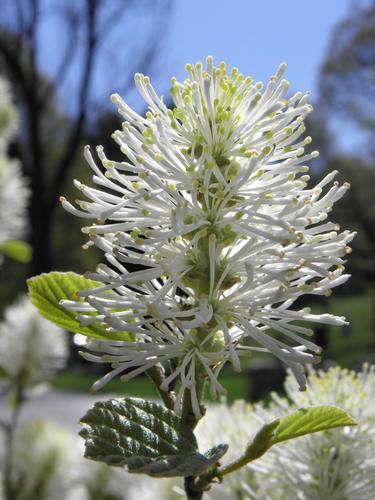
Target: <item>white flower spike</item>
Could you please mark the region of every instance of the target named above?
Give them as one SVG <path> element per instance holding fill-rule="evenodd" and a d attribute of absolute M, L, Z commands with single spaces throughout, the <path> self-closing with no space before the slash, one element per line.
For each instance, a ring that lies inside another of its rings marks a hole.
<path fill-rule="evenodd" d="M 11 101 L 10 91 L 8 82 L 1 77 L 0 80 L 0 204 L 1 208 L 0 213 L 0 246 L 4 244 L 7 240 L 15 239 L 23 235 L 26 226 L 25 222 L 27 203 L 30 193 L 25 179 L 22 175 L 20 166 L 18 161 L 7 156 L 10 141 L 13 137 L 17 128 L 17 121 L 16 110 Z M 0 254 L 0 266 L 2 257 Z"/>
<path fill-rule="evenodd" d="M 52 324 L 38 314 L 36 309 L 27 297 L 22 297 L 15 303 L 5 309 L 4 319 L 0 324 L 0 371 L 5 378 L 16 387 L 28 388 L 44 382 L 52 378 L 58 370 L 64 368 L 68 355 L 68 347 L 65 334 L 62 329 Z"/>
<path fill-rule="evenodd" d="M 328 498 L 334 500 L 350 499 L 363 500 L 373 500 L 375 488 L 375 366 L 364 365 L 359 373 L 336 367 L 332 368 L 326 372 L 312 370 L 308 377 L 309 390 L 302 394 L 295 390 L 292 378 L 288 376 L 285 383 L 285 388 L 288 399 L 280 398 L 275 394 L 268 408 L 260 404 L 255 407 L 252 415 L 260 422 L 269 421 L 275 416 L 281 417 L 287 415 L 296 408 L 318 405 L 336 405 L 348 412 L 359 422 L 357 426 L 340 429 L 333 429 L 328 432 L 313 434 L 299 438 L 298 446 L 291 442 L 273 448 L 259 460 L 248 465 L 249 471 L 255 472 L 255 479 L 252 483 L 257 491 L 249 498 L 274 498 L 280 500 L 287 498 L 297 498 L 303 500 Z"/>
<path fill-rule="evenodd" d="M 313 331 L 294 323 L 301 321 L 344 325 L 345 319 L 327 314 L 315 315 L 306 310 L 291 309 L 296 300 L 304 294 L 329 295 L 332 288 L 346 282 L 348 275 L 342 274 L 352 235 L 326 219 L 333 204 L 341 198 L 350 185 L 332 183 L 335 173 L 330 174 L 315 187 L 309 187 L 306 162 L 317 156 L 317 152 L 306 154 L 303 148 L 312 141 L 310 137 L 302 138 L 305 128 L 303 120 L 312 110 L 307 94 L 298 93 L 286 98 L 289 84 L 282 78 L 286 65 L 282 64 L 263 91 L 263 85 L 242 76 L 235 67 L 228 73 L 224 62 L 215 67 L 210 56 L 205 69 L 201 63 L 186 66 L 189 78 L 182 83 L 173 78 L 171 92 L 173 105 L 169 108 L 154 90 L 148 77 L 136 74 L 135 84 L 149 106 L 145 117 L 138 116 L 117 94 L 112 97 L 125 121 L 121 130 L 112 134 L 125 156 L 123 163 L 108 160 L 101 146 L 96 151 L 102 167 L 97 165 L 89 149 L 85 149 L 85 156 L 93 172 L 94 188 L 75 182 L 87 200 L 77 202 L 78 208 L 62 198 L 63 207 L 75 215 L 94 221 L 81 230 L 90 237 L 86 246 L 95 245 L 105 252 L 106 261 L 89 277 L 102 283 L 101 287 L 81 292 L 84 302 L 64 302 L 66 307 L 80 312 L 80 320 L 85 324 L 95 321 L 105 323 L 110 331 L 132 332 L 133 342 L 115 341 L 90 342 L 87 347 L 97 353 L 84 355 L 91 360 L 112 364 L 113 371 L 98 383 L 98 387 L 117 374 L 126 371 L 126 378 L 130 378 L 159 363 L 166 364 L 168 385 L 179 382 L 176 412 L 181 409 L 181 400 L 185 390 L 190 389 L 194 412 L 200 414 L 195 390 L 197 379 L 209 377 L 213 395 L 224 390 L 216 380 L 222 367 L 229 360 L 238 371 L 241 357 L 251 351 L 271 352 L 292 369 L 301 389 L 305 388 L 305 365 L 317 361 L 320 350 L 309 338 Z"/>

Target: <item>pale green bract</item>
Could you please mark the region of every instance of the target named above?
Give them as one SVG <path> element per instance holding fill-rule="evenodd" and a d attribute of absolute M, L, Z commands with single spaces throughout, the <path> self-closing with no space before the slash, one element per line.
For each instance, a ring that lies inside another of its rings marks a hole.
<path fill-rule="evenodd" d="M 269 441 L 269 447 L 284 441 L 305 435 L 341 426 L 356 425 L 356 422 L 344 411 L 334 406 L 329 406 L 320 406 L 300 408 L 294 413 L 288 415 L 282 419 L 277 419 L 270 424 L 266 424 L 266 428 L 270 428 L 270 433 L 267 433 L 266 441 Z M 262 432 L 263 428 L 259 431 Z"/>
<path fill-rule="evenodd" d="M 78 300 L 78 291 L 93 287 L 98 286 L 98 283 L 72 272 L 62 273 L 56 272 L 52 272 L 48 274 L 43 274 L 29 279 L 28 284 L 30 299 L 42 316 L 68 331 L 79 333 L 88 337 L 105 340 L 109 339 L 120 340 L 131 340 L 131 336 L 125 332 L 108 333 L 105 327 L 100 324 L 92 322 L 87 326 L 80 323 L 77 319 L 78 313 L 68 310 L 60 305 L 61 300 Z"/>
<path fill-rule="evenodd" d="M 28 263 L 31 259 L 32 252 L 29 244 L 23 241 L 19 240 L 8 240 L 0 245 L 0 253 L 17 261 L 24 263 Z"/>

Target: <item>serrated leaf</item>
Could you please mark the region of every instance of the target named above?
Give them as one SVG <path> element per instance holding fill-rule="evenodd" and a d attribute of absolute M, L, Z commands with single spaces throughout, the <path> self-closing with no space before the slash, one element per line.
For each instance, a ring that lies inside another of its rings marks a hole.
<path fill-rule="evenodd" d="M 319 406 L 315 407 L 300 408 L 292 414 L 282 419 L 278 419 L 266 424 L 259 430 L 247 448 L 241 460 L 243 465 L 262 456 L 270 447 L 281 442 L 309 434 L 338 427 L 356 425 L 356 422 L 343 410 L 334 406 Z"/>
<path fill-rule="evenodd" d="M 30 262 L 32 254 L 32 249 L 30 245 L 26 242 L 19 240 L 8 240 L 1 244 L 0 249 L 0 253 L 1 253 L 17 261 L 22 263 L 26 263 Z"/>
<path fill-rule="evenodd" d="M 271 445 L 301 436 L 338 427 L 356 425 L 356 421 L 343 410 L 334 406 L 319 406 L 315 407 L 300 408 L 294 413 L 282 419 L 276 430 L 275 434 L 271 441 Z"/>
<path fill-rule="evenodd" d="M 44 274 L 31 278 L 27 281 L 30 297 L 32 302 L 42 316 L 51 321 L 62 328 L 75 333 L 80 333 L 89 337 L 100 339 L 111 339 L 128 341 L 132 339 L 131 335 L 127 332 L 109 333 L 104 326 L 98 323 L 92 323 L 87 326 L 83 326 L 76 318 L 78 313 L 66 309 L 60 305 L 60 300 L 84 301 L 78 297 L 77 292 L 102 286 L 102 283 L 91 280 L 72 272 L 60 273 L 62 272 L 52 272 L 48 274 Z"/>
<path fill-rule="evenodd" d="M 85 440 L 85 456 L 96 461 L 101 461 L 113 466 L 126 466 L 130 472 L 147 474 L 154 477 L 167 477 L 197 475 L 206 470 L 218 461 L 227 450 L 227 445 L 220 445 L 202 454 L 198 452 L 196 439 L 191 429 L 172 411 L 156 403 L 136 398 L 125 398 L 96 403 L 81 420 L 84 426 L 80 433 Z"/>
<path fill-rule="evenodd" d="M 208 450 L 202 454 L 197 451 L 189 454 L 163 456 L 157 459 L 151 459 L 149 462 L 129 463 L 127 467 L 129 472 L 138 473 L 144 473 L 153 477 L 162 477 L 197 476 L 219 461 L 226 452 L 229 446 L 221 444 Z"/>

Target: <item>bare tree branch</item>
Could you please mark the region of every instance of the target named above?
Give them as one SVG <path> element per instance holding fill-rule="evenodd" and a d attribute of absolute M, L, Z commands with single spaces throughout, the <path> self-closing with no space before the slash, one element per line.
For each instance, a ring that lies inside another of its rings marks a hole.
<path fill-rule="evenodd" d="M 141 71 L 146 73 L 151 71 L 151 66 L 155 63 L 156 57 L 159 51 L 162 40 L 160 37 L 160 22 L 168 18 L 167 13 L 170 13 L 172 8 L 172 0 L 166 0 L 163 4 L 163 8 L 160 9 L 158 18 L 155 19 L 153 23 L 153 30 L 148 32 L 147 44 L 144 45 L 139 51 L 142 55 L 133 62 L 131 67 L 127 67 L 126 77 L 124 81 L 117 84 L 116 90 L 119 94 L 123 95 L 127 94 L 130 89 L 134 88 L 134 73 Z M 101 113 L 107 108 L 107 104 L 100 100 L 100 102 L 92 102 L 92 107 Z M 113 52 L 102 50 L 106 60 L 112 61 L 114 57 Z"/>
<path fill-rule="evenodd" d="M 0 65 L 12 81 L 22 117 L 21 141 L 22 168 L 30 180 L 32 192 L 30 210 L 31 242 L 34 248 L 31 273 L 36 274 L 51 269 L 51 233 L 55 207 L 63 184 L 74 163 L 75 156 L 80 146 L 89 114 L 95 68 L 106 61 L 103 57 L 107 41 L 113 41 L 113 29 L 117 28 L 119 34 L 125 33 L 130 41 L 132 34 L 118 28 L 128 10 L 152 6 L 153 28 L 147 36 L 142 36 L 142 43 L 139 52 L 140 56 L 130 58 L 134 65 L 138 59 L 137 69 L 148 66 L 156 55 L 160 33 L 156 14 L 160 6 L 168 6 L 168 0 L 155 1 L 149 0 L 118 0 L 117 4 L 112 0 L 63 0 L 1 0 L 8 7 L 9 19 L 0 21 Z M 52 77 L 44 76 L 38 66 L 44 47 L 41 42 L 47 14 L 49 18 L 56 17 L 57 29 L 65 25 L 68 36 L 64 45 L 56 43 L 56 71 Z M 60 111 L 57 101 L 57 92 L 62 90 L 71 68 L 76 64 L 78 51 L 81 58 L 82 71 L 74 88 L 73 99 L 77 99 L 72 117 Z M 127 74 L 131 69 L 124 53 L 117 53 L 114 58 L 121 59 Z M 81 34 L 85 39 L 81 55 Z M 143 14 L 150 17 L 150 11 L 143 10 Z M 165 17 L 167 7 L 160 10 Z M 117 82 L 119 72 L 115 75 Z"/>
<path fill-rule="evenodd" d="M 130 8 L 133 2 L 131 1 L 126 1 L 120 3 L 119 7 L 108 14 L 107 18 L 101 22 L 101 27 L 97 30 L 97 35 L 98 39 L 102 39 L 106 33 L 109 28 L 113 31 L 115 25 L 122 20 L 124 15 Z"/>
<path fill-rule="evenodd" d="M 86 50 L 85 67 L 82 76 L 79 93 L 79 108 L 77 118 L 67 142 L 66 148 L 62 158 L 58 165 L 56 173 L 52 183 L 50 191 L 49 203 L 51 210 L 59 194 L 59 192 L 64 182 L 67 172 L 67 167 L 72 161 L 76 153 L 81 139 L 81 135 L 87 112 L 88 95 L 91 77 L 96 51 L 97 42 L 96 33 L 96 28 L 98 4 L 98 0 L 86 0 L 87 28 L 86 42 L 87 46 Z"/>
<path fill-rule="evenodd" d="M 79 20 L 75 13 L 70 10 L 66 9 L 65 15 L 69 27 L 69 31 L 68 42 L 66 45 L 65 51 L 61 58 L 60 63 L 54 77 L 52 78 L 54 82 L 58 82 L 60 84 L 63 82 L 67 74 L 67 68 L 70 60 L 72 60 L 76 51 L 78 39 L 78 35 L 77 33 Z"/>
<path fill-rule="evenodd" d="M 24 33 L 25 31 L 25 21 L 22 4 L 22 0 L 16 0 L 16 11 L 18 25 L 17 29 L 18 33 Z M 18 37 L 17 40 L 17 47 L 18 51 L 20 51 L 22 44 L 22 37 Z"/>

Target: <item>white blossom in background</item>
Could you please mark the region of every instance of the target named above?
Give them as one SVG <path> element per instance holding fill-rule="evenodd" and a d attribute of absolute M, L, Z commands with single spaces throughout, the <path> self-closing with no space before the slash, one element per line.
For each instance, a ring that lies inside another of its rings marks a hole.
<path fill-rule="evenodd" d="M 0 156 L 0 245 L 8 240 L 16 239 L 24 235 L 25 227 L 25 222 L 27 203 L 29 196 L 29 189 L 25 180 L 21 173 L 20 167 L 18 163 L 5 157 Z"/>
<path fill-rule="evenodd" d="M 23 235 L 29 190 L 26 181 L 22 175 L 19 163 L 15 160 L 11 159 L 7 157 L 9 142 L 17 128 L 16 110 L 11 102 L 8 83 L 2 78 L 0 78 L 0 245 L 11 239 L 16 239 Z"/>
<path fill-rule="evenodd" d="M 286 442 L 279 446 L 274 447 L 258 461 L 252 463 L 251 468 L 255 473 L 258 490 L 252 498 L 262 500 L 270 498 L 277 500 L 291 499 L 302 500 L 373 500 L 375 489 L 375 366 L 364 365 L 362 371 L 358 373 L 337 367 L 326 372 L 313 370 L 308 377 L 309 390 L 302 394 L 295 389 L 291 376 L 287 378 L 285 386 L 289 400 L 274 395 L 271 407 L 266 409 L 259 406 L 254 410 L 259 419 L 270 420 L 274 417 L 281 417 L 290 413 L 296 408 L 304 406 L 332 404 L 342 408 L 357 420 L 358 425 L 354 427 L 347 427 L 301 437 L 295 442 Z"/>
<path fill-rule="evenodd" d="M 185 389 L 190 389 L 193 412 L 200 414 L 196 385 L 197 378 L 209 378 L 212 396 L 226 392 L 218 381 L 219 372 L 228 360 L 237 371 L 241 369 L 241 357 L 252 351 L 269 352 L 281 359 L 293 372 L 301 389 L 306 387 L 305 366 L 319 359 L 320 348 L 310 340 L 312 329 L 301 326 L 301 321 L 345 325 L 345 318 L 326 314 L 314 315 L 307 309 L 293 309 L 294 301 L 304 294 L 329 295 L 332 289 L 349 279 L 343 268 L 353 235 L 327 219 L 333 204 L 341 198 L 349 186 L 333 182 L 336 172 L 331 173 L 315 186 L 310 187 L 307 162 L 317 156 L 318 152 L 304 153 L 311 137 L 303 138 L 305 117 L 312 111 L 307 94 L 297 93 L 287 97 L 289 83 L 282 78 L 286 65 L 282 64 L 266 86 L 240 74 L 235 67 L 228 73 L 224 62 L 216 67 L 208 56 L 206 68 L 201 63 L 187 65 L 188 79 L 181 84 L 173 77 L 171 92 L 174 107 L 170 110 L 153 89 L 148 77 L 136 73 L 135 84 L 149 106 L 145 117 L 138 115 L 116 94 L 112 98 L 124 120 L 123 127 L 112 135 L 124 154 L 124 162 L 114 162 L 107 158 L 101 145 L 97 148 L 98 166 L 88 147 L 84 154 L 93 172 L 94 188 L 75 181 L 84 198 L 73 205 L 62 197 L 64 209 L 91 222 L 81 230 L 90 237 L 86 247 L 95 245 L 105 253 L 106 262 L 88 277 L 103 283 L 101 287 L 80 292 L 85 302 L 63 301 L 64 307 L 80 312 L 79 319 L 84 325 L 99 320 L 112 332 L 131 331 L 134 341 L 88 341 L 86 359 L 112 364 L 112 371 L 95 385 L 98 389 L 108 380 L 126 370 L 125 381 L 159 363 L 170 365 L 164 389 L 176 381 L 180 381 L 175 410 L 179 413 Z"/>
<path fill-rule="evenodd" d="M 18 125 L 16 111 L 11 98 L 10 86 L 6 80 L 2 77 L 0 77 L 0 154 L 6 154 L 8 148 L 9 142 L 13 137 L 17 129 Z"/>
<path fill-rule="evenodd" d="M 101 463 L 95 463 L 82 458 L 82 441 L 78 440 L 76 435 L 47 421 L 37 420 L 18 430 L 15 437 L 13 457 L 12 480 L 16 490 L 16 500 L 129 500 L 126 490 L 131 482 L 126 481 L 126 473 L 122 470 L 113 468 Z M 3 447 L 0 447 L 0 464 L 4 460 Z M 2 481 L 0 471 L 0 486 Z M 0 489 L 0 498 L 3 498 Z"/>
<path fill-rule="evenodd" d="M 53 376 L 57 370 L 64 367 L 68 356 L 68 348 L 64 331 L 41 317 L 27 297 L 23 297 L 14 304 L 5 308 L 4 319 L 0 324 L 0 372 L 9 382 L 17 387 L 29 387 L 45 381 Z"/>
<path fill-rule="evenodd" d="M 61 500 L 86 500 L 78 490 L 76 495 L 76 483 L 80 473 L 75 467 L 74 449 L 78 450 L 74 436 L 45 421 L 35 421 L 17 431 L 13 447 L 11 482 L 16 489 L 16 499 Z"/>

